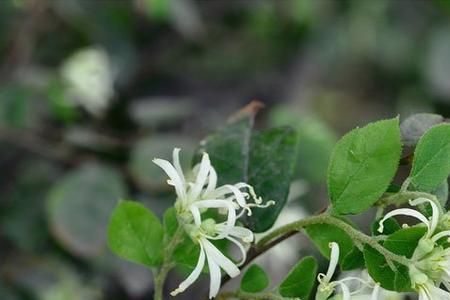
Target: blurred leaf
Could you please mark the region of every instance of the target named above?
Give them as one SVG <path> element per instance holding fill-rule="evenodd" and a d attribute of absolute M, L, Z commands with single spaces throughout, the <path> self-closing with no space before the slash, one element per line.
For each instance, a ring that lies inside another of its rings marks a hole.
<path fill-rule="evenodd" d="M 109 265 L 118 281 L 123 286 L 130 298 L 134 298 L 143 297 L 147 293 L 148 293 L 153 286 L 153 278 L 152 274 L 150 270 L 141 265 L 132 263 L 114 256 L 110 256 L 108 260 Z"/>
<path fill-rule="evenodd" d="M 291 126 L 297 130 L 299 142 L 298 153 L 298 158 L 295 176 L 317 183 L 324 183 L 328 168 L 329 158 L 336 141 L 335 133 L 322 121 L 316 117 L 306 116 L 302 116 L 292 108 L 282 106 L 272 111 L 271 115 L 272 123 L 276 126 L 283 126 L 287 125 Z"/>
<path fill-rule="evenodd" d="M 189 99 L 154 98 L 150 98 L 132 102 L 129 107 L 129 113 L 132 119 L 141 126 L 147 126 L 151 127 L 176 124 L 192 114 L 193 110 Z"/>
<path fill-rule="evenodd" d="M 20 299 L 18 293 L 15 292 L 9 285 L 3 284 L 1 277 L 0 279 L 0 299 L 5 300 L 18 300 Z"/>
<path fill-rule="evenodd" d="M 47 248 L 49 236 L 45 221 L 45 199 L 52 182 L 57 176 L 57 170 L 53 166 L 43 162 L 27 161 L 13 185 L 10 198 L 7 200 L 7 204 L 3 210 L 2 217 L 0 221 L 3 234 L 7 238 L 14 242 L 16 246 L 25 251 L 39 251 L 39 249 Z"/>
<path fill-rule="evenodd" d="M 151 161 L 155 158 L 171 160 L 173 148 L 177 147 L 182 149 L 180 157 L 182 167 L 186 170 L 191 168 L 190 166 L 195 147 L 193 141 L 183 136 L 167 135 L 155 135 L 139 140 L 133 145 L 130 156 L 129 168 L 133 177 L 143 189 L 159 187 L 167 187 L 166 182 L 166 175 L 161 171 L 159 167 Z"/>
<path fill-rule="evenodd" d="M 48 85 L 46 92 L 47 100 L 50 104 L 50 108 L 53 115 L 57 119 L 68 123 L 74 121 L 78 116 L 78 111 L 74 105 L 74 104 L 69 102 L 65 96 L 65 92 L 66 86 L 61 81 L 57 80 L 51 80 Z"/>
<path fill-rule="evenodd" d="M 145 11 L 149 16 L 152 19 L 158 21 L 164 21 L 168 19 L 170 11 L 170 1 L 172 0 L 140 0 Z"/>
<path fill-rule="evenodd" d="M 117 255 L 124 259 L 150 267 L 158 266 L 162 262 L 164 249 L 163 240 L 164 230 L 158 218 L 153 213 L 140 203 L 131 201 L 121 201 L 117 206 L 111 216 L 108 228 L 108 244 L 110 249 Z"/>
<path fill-rule="evenodd" d="M 300 261 L 296 265 L 283 280 L 278 289 L 280 294 L 284 297 L 295 297 L 299 299 L 308 299 L 309 295 L 310 294 L 315 283 L 317 272 L 317 262 L 315 258 L 311 256 L 307 256 Z"/>
<path fill-rule="evenodd" d="M 366 262 L 366 266 L 370 276 L 384 288 L 390 290 L 401 292 L 411 291 L 411 284 L 407 267 L 398 263 L 394 263 L 397 269 L 396 271 L 391 269 L 383 255 L 382 255 L 374 249 L 367 245 L 364 247 L 364 257 Z M 410 227 L 398 230 L 389 236 L 383 245 L 386 249 L 396 254 L 410 258 L 414 252 L 420 239 L 425 233 L 426 229 L 422 227 Z"/>
<path fill-rule="evenodd" d="M 445 120 L 441 115 L 428 113 L 418 113 L 410 116 L 402 122 L 401 121 L 400 128 L 401 132 L 402 142 L 405 146 L 415 146 L 424 133 L 433 126 L 443 122 Z"/>
<path fill-rule="evenodd" d="M 372 123 L 362 128 L 355 129 L 348 133 L 336 144 L 331 157 L 328 172 L 328 188 L 333 208 L 337 213 L 344 214 L 355 214 L 360 213 L 366 210 L 377 201 L 380 196 L 385 192 L 394 176 L 398 166 L 401 151 L 400 132 L 398 125 L 398 118 L 385 120 Z"/>
<path fill-rule="evenodd" d="M 14 84 L 5 85 L 0 87 L 0 125 L 17 128 L 29 127 L 36 121 L 38 114 L 36 114 L 35 108 L 33 105 L 33 100 L 31 97 L 31 91 L 25 86 Z"/>
<path fill-rule="evenodd" d="M 117 171 L 107 166 L 94 164 L 87 164 L 76 170 L 71 172 L 56 183 L 49 194 L 47 203 L 48 217 L 52 232 L 55 238 L 69 251 L 78 256 L 88 258 L 100 255 L 105 250 L 106 242 L 106 231 L 109 217 L 115 206 L 120 198 L 124 197 L 126 192 L 125 185 L 121 176 Z"/>
<path fill-rule="evenodd" d="M 7 276 L 14 284 L 27 292 L 31 297 L 31 299 L 44 300 L 99 300 L 101 295 L 100 287 L 95 285 L 95 282 L 86 283 L 82 280 L 80 275 L 69 265 L 61 261 L 51 257 L 45 257 L 38 259 L 32 256 L 27 258 L 19 258 L 9 262 L 4 267 L 4 271 Z"/>
<path fill-rule="evenodd" d="M 119 143 L 114 139 L 104 134 L 97 132 L 93 129 L 88 127 L 75 126 L 71 126 L 65 131 L 64 140 L 68 143 L 77 147 L 78 147 L 95 151 L 106 151 L 112 148 L 119 146 Z"/>
<path fill-rule="evenodd" d="M 433 127 L 426 132 L 419 141 L 415 150 L 413 163 L 410 178 L 413 186 L 423 191 L 429 192 L 435 189 L 447 179 L 450 173 L 450 124 L 441 124 Z"/>
<path fill-rule="evenodd" d="M 447 58 L 450 51 L 450 27 L 446 26 L 435 30 L 432 34 L 429 43 L 425 59 L 424 73 L 431 93 L 440 96 L 444 101 L 448 101 L 450 94 L 450 82 L 448 79 L 450 76 L 450 62 Z"/>
<path fill-rule="evenodd" d="M 262 268 L 255 264 L 253 264 L 246 270 L 242 278 L 240 287 L 242 291 L 251 293 L 255 293 L 263 291 L 269 284 L 269 279 L 267 274 Z"/>

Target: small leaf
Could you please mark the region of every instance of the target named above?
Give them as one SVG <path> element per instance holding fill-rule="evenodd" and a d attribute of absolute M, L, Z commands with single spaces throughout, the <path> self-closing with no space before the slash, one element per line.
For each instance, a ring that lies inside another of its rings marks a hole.
<path fill-rule="evenodd" d="M 401 153 L 400 134 L 398 123 L 398 117 L 393 119 L 385 120 L 372 123 L 362 128 L 355 129 L 344 136 L 336 145 L 331 156 L 328 174 L 328 185 L 329 195 L 335 211 L 341 214 L 355 214 L 363 212 L 376 202 L 382 194 L 386 191 L 396 172 Z"/>
<path fill-rule="evenodd" d="M 279 286 L 279 292 L 281 296 L 286 297 L 297 297 L 301 299 L 308 299 L 310 293 L 314 285 L 316 279 L 317 269 L 317 262 L 315 258 L 311 256 L 307 256 L 300 261 L 289 273 Z"/>
<path fill-rule="evenodd" d="M 159 220 L 154 214 L 141 204 L 133 201 L 123 201 L 118 204 L 111 217 L 108 229 L 108 244 L 112 252 L 124 259 L 150 267 L 158 266 L 162 262 L 163 254 L 163 228 Z"/>
<path fill-rule="evenodd" d="M 269 284 L 269 279 L 267 275 L 263 269 L 257 265 L 251 265 L 244 274 L 241 281 L 241 290 L 245 292 L 254 293 L 260 292 L 264 290 Z"/>
<path fill-rule="evenodd" d="M 390 290 L 401 292 L 411 291 L 411 284 L 407 267 L 397 263 L 393 263 L 398 270 L 392 270 L 388 264 L 384 256 L 374 249 L 367 245 L 364 249 L 364 257 L 366 262 L 366 266 L 370 276 L 384 288 Z M 426 230 L 424 227 L 408 227 L 397 231 L 387 238 L 383 245 L 386 249 L 396 254 L 410 258 L 413 254 L 421 237 L 423 236 Z"/>
<path fill-rule="evenodd" d="M 411 182 L 414 187 L 422 191 L 429 192 L 435 189 L 447 179 L 450 173 L 450 124 L 441 124 L 433 127 L 424 134 L 417 145 L 414 155 L 413 164 L 410 177 L 411 177 Z"/>

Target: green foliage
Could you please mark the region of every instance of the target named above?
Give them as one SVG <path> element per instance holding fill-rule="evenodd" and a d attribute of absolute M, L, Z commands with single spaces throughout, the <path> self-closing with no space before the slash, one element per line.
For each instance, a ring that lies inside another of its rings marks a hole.
<path fill-rule="evenodd" d="M 317 117 L 304 115 L 289 106 L 285 105 L 273 109 L 271 113 L 271 123 L 275 126 L 291 126 L 297 131 L 299 143 L 298 152 L 298 156 L 295 173 L 296 178 L 303 178 L 314 183 L 322 183 L 325 181 L 330 155 L 336 140 L 336 136 L 332 129 L 323 121 Z"/>
<path fill-rule="evenodd" d="M 270 282 L 269 278 L 263 269 L 257 265 L 254 264 L 249 267 L 244 274 L 242 278 L 240 287 L 242 291 L 251 293 L 255 293 L 263 291 L 268 286 Z"/>
<path fill-rule="evenodd" d="M 47 201 L 47 209 L 49 221 L 53 235 L 67 250 L 78 256 L 89 258 L 95 257 L 104 253 L 106 242 L 106 232 L 109 217 L 119 199 L 125 196 L 126 192 L 125 184 L 120 174 L 114 169 L 108 166 L 93 164 L 88 164 L 68 174 L 55 183 L 49 193 Z"/>
<path fill-rule="evenodd" d="M 358 128 L 346 134 L 336 145 L 331 156 L 328 174 L 328 181 L 329 195 L 335 211 L 341 214 L 355 214 L 360 213 L 366 210 L 379 199 L 380 196 L 385 192 L 394 176 L 397 169 L 401 151 L 400 136 L 400 131 L 398 125 L 398 118 L 380 121 L 368 125 L 362 128 Z"/>
<path fill-rule="evenodd" d="M 313 225 L 307 226 L 305 230 L 310 238 L 317 247 L 323 256 L 330 260 L 330 252 L 331 250 L 329 246 L 330 242 L 335 242 L 339 245 L 340 251 L 340 256 L 339 260 L 342 261 L 346 255 L 347 255 L 353 250 L 354 244 L 352 239 L 346 232 L 339 228 L 335 226 L 327 224 L 317 224 Z"/>
<path fill-rule="evenodd" d="M 317 262 L 315 258 L 311 256 L 307 256 L 297 263 L 289 273 L 283 280 L 278 289 L 279 293 L 284 297 L 297 297 L 300 299 L 308 299 L 314 285 L 316 279 L 317 269 Z"/>
<path fill-rule="evenodd" d="M 129 201 L 121 201 L 117 206 L 111 216 L 108 228 L 108 246 L 115 254 L 125 259 L 133 262 L 142 264 L 149 267 L 156 267 L 162 262 L 164 250 L 163 240 L 164 230 L 159 220 L 153 213 L 140 203 Z"/>
<path fill-rule="evenodd" d="M 402 292 L 411 291 L 411 284 L 407 267 L 397 263 L 392 263 L 396 266 L 394 271 L 387 262 L 385 257 L 374 249 L 367 245 L 364 247 L 364 256 L 367 269 L 371 277 L 384 288 L 390 290 Z M 410 258 L 417 246 L 418 242 L 425 232 L 425 228 L 421 227 L 410 227 L 408 228 L 400 229 L 389 236 L 382 246 L 396 254 Z"/>
<path fill-rule="evenodd" d="M 410 177 L 414 187 L 422 191 L 430 192 L 435 189 L 447 179 L 450 173 L 450 124 L 440 124 L 442 125 L 437 125 L 428 130 L 418 142 L 414 155 L 414 159 Z"/>
<path fill-rule="evenodd" d="M 295 163 L 297 140 L 295 132 L 288 128 L 277 128 L 261 132 L 253 133 L 252 129 L 253 123 L 253 116 L 246 116 L 230 124 L 205 140 L 201 150 L 209 153 L 212 163 L 218 174 L 219 184 L 242 182 L 246 182 L 253 186 L 257 194 L 262 197 L 264 201 L 274 200 L 276 204 L 267 209 L 254 209 L 252 216 L 245 217 L 244 224 L 255 232 L 263 232 L 270 228 L 274 223 L 286 201 L 289 189 L 290 181 Z"/>

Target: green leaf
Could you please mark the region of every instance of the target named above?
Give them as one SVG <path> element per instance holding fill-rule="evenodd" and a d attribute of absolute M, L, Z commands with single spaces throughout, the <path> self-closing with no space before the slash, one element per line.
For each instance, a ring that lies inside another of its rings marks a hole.
<path fill-rule="evenodd" d="M 316 279 L 317 269 L 317 262 L 315 258 L 311 256 L 307 256 L 300 261 L 289 273 L 279 286 L 278 290 L 281 296 L 286 297 L 296 297 L 300 299 L 308 299 L 310 293 L 314 285 Z"/>
<path fill-rule="evenodd" d="M 440 124 L 442 125 L 437 125 L 428 130 L 419 141 L 415 150 L 413 164 L 410 177 L 411 179 L 411 184 L 416 188 L 422 191 L 429 192 L 435 189 L 447 179 L 450 173 L 450 124 Z"/>
<path fill-rule="evenodd" d="M 108 229 L 108 245 L 112 252 L 124 259 L 150 267 L 158 266 L 162 262 L 163 256 L 163 228 L 160 222 L 156 216 L 142 204 L 132 201 L 121 201 L 115 209 L 111 217 Z"/>
<path fill-rule="evenodd" d="M 339 244 L 340 252 L 340 261 L 353 250 L 354 244 L 352 239 L 341 229 L 335 226 L 327 224 L 316 224 L 305 227 L 306 232 L 312 241 L 316 246 L 324 257 L 328 259 L 330 258 L 331 249 L 330 249 L 329 245 L 331 242 L 335 242 Z"/>
<path fill-rule="evenodd" d="M 209 153 L 212 163 L 218 174 L 218 184 L 231 184 L 239 182 L 247 182 L 255 188 L 256 193 L 266 201 L 275 200 L 275 205 L 262 209 L 254 209 L 253 215 L 244 219 L 244 224 L 255 232 L 264 232 L 272 226 L 284 205 L 288 195 L 291 177 L 294 169 L 297 145 L 297 135 L 291 128 L 277 128 L 257 133 L 252 133 L 253 115 L 251 116 L 243 117 L 227 126 L 205 140 L 201 150 Z"/>
<path fill-rule="evenodd" d="M 274 200 L 276 204 L 265 208 L 253 208 L 251 216 L 244 215 L 244 224 L 254 232 L 263 232 L 269 229 L 275 222 L 286 202 L 293 173 L 296 159 L 297 137 L 295 132 L 289 128 L 284 127 L 267 130 L 253 135 L 252 140 L 250 158 L 248 169 L 248 183 L 253 186 L 256 192 L 265 200 Z"/>
<path fill-rule="evenodd" d="M 383 233 L 378 232 L 379 224 L 380 220 L 381 222 L 382 217 L 380 217 L 373 222 L 371 226 L 371 231 L 373 235 L 379 235 L 383 234 L 384 235 L 389 235 L 401 229 L 401 227 L 396 220 L 392 218 L 386 219 L 383 223 Z"/>
<path fill-rule="evenodd" d="M 124 181 L 119 172 L 113 168 L 105 165 L 91 164 L 87 164 L 71 172 L 65 176 L 54 185 L 48 194 L 47 203 L 48 218 L 52 234 L 61 245 L 73 254 L 79 256 L 86 258 L 92 258 L 103 254 L 106 248 L 106 235 L 108 222 L 110 215 L 117 203 L 119 199 L 126 195 L 126 189 Z"/>
<path fill-rule="evenodd" d="M 393 119 L 385 120 L 372 123 L 362 128 L 355 129 L 344 136 L 336 145 L 331 156 L 328 174 L 328 185 L 329 195 L 335 211 L 341 214 L 355 214 L 360 213 L 366 210 L 378 200 L 388 187 L 395 174 L 397 169 L 401 151 L 400 134 L 398 123 L 398 117 Z"/>
<path fill-rule="evenodd" d="M 364 259 L 363 252 L 359 250 L 355 245 L 350 252 L 343 258 L 340 264 L 341 269 L 344 270 L 349 270 L 360 269 L 364 267 L 365 263 Z"/>
<path fill-rule="evenodd" d="M 264 290 L 268 286 L 270 281 L 267 275 L 263 269 L 257 265 L 254 264 L 249 267 L 244 274 L 241 281 L 241 290 L 245 292 L 254 293 L 260 292 Z"/>
<path fill-rule="evenodd" d="M 398 263 L 394 263 L 396 270 L 392 270 L 388 264 L 384 256 L 374 249 L 367 245 L 364 247 L 364 257 L 366 262 L 366 266 L 370 276 L 384 288 L 390 290 L 401 292 L 411 291 L 411 284 L 407 267 Z M 410 227 L 408 228 L 400 229 L 388 237 L 383 246 L 388 250 L 396 254 L 410 258 L 414 252 L 420 239 L 425 233 L 426 229 L 422 227 Z"/>

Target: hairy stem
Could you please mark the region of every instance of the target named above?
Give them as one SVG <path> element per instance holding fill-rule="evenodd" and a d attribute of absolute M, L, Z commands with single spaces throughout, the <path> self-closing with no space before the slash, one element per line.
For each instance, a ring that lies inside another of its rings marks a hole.
<path fill-rule="evenodd" d="M 410 260 L 403 256 L 400 256 L 391 252 L 378 243 L 378 240 L 361 232 L 340 219 L 332 216 L 327 213 L 324 213 L 319 215 L 306 218 L 283 226 L 271 232 L 264 237 L 257 243 L 256 248 L 261 248 L 273 240 L 287 234 L 292 235 L 292 232 L 297 232 L 307 226 L 317 224 L 327 224 L 335 226 L 341 229 L 357 243 L 366 244 L 373 248 L 383 255 L 388 260 L 397 262 L 409 266 Z"/>
<path fill-rule="evenodd" d="M 219 300 L 233 299 L 236 298 L 243 300 L 286 300 L 291 298 L 286 298 L 276 294 L 276 293 L 271 292 L 251 293 L 244 292 L 240 290 L 236 290 L 238 291 L 228 292 L 224 292 L 218 295 L 216 299 Z"/>
<path fill-rule="evenodd" d="M 164 251 L 164 259 L 161 267 L 156 273 L 155 277 L 154 300 L 163 300 L 163 295 L 164 283 L 167 276 L 170 271 L 174 266 L 174 264 L 172 260 L 172 256 L 174 251 L 176 247 L 182 240 L 182 235 L 184 230 L 182 226 L 179 226 L 176 231 L 172 238 L 166 244 Z"/>

